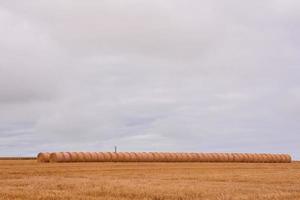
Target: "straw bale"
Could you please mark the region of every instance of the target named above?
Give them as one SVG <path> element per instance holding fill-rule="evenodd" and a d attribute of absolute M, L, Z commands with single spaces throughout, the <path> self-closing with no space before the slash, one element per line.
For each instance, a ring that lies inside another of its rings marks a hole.
<path fill-rule="evenodd" d="M 97 155 L 98 159 L 96 160 L 103 162 L 105 160 L 105 156 L 103 152 L 97 152 Z"/>
<path fill-rule="evenodd" d="M 126 162 L 131 162 L 132 160 L 131 161 L 131 157 L 130 153 L 126 152 L 122 152 L 122 153 L 120 156 L 120 152 L 119 155 L 119 161 L 121 158 L 120 157 L 122 156 L 123 161 Z"/>
<path fill-rule="evenodd" d="M 200 156 L 202 162 L 209 162 L 210 158 L 208 154 L 206 153 L 201 153 Z"/>
<path fill-rule="evenodd" d="M 63 153 L 59 152 L 55 152 L 57 153 L 52 153 L 51 152 L 49 161 L 52 162 L 62 162 L 64 158 L 63 155 Z"/>
<path fill-rule="evenodd" d="M 111 154 L 108 152 L 103 152 L 104 160 L 102 161 L 106 162 L 110 162 L 111 160 Z"/>
<path fill-rule="evenodd" d="M 116 152 L 118 153 L 114 152 L 110 154 L 112 155 L 112 161 L 115 162 L 121 162 L 125 161 L 125 154 L 122 152 Z"/>
<path fill-rule="evenodd" d="M 206 153 L 200 153 L 199 157 L 201 160 L 201 162 L 209 162 L 209 155 Z"/>
<path fill-rule="evenodd" d="M 71 162 L 71 154 L 70 156 L 69 152 L 62 152 L 63 156 L 63 158 L 62 162 Z"/>
<path fill-rule="evenodd" d="M 286 159 L 287 157 L 286 162 L 290 163 L 291 161 L 292 163 L 292 159 L 290 155 L 286 154 L 285 155 Z"/>
<path fill-rule="evenodd" d="M 96 162 L 97 160 L 97 156 L 96 152 L 92 152 L 90 153 L 91 155 L 91 162 Z"/>
<path fill-rule="evenodd" d="M 153 162 L 158 162 L 159 160 L 159 156 L 157 152 L 153 152 L 151 153 L 153 157 Z"/>
<path fill-rule="evenodd" d="M 46 152 L 42 152 L 38 153 L 37 157 L 37 161 L 40 162 L 49 162 L 50 160 L 50 154 L 52 153 Z"/>
<path fill-rule="evenodd" d="M 167 152 L 166 151 L 165 156 L 166 162 L 172 162 L 172 158 L 171 153 Z"/>
<path fill-rule="evenodd" d="M 70 152 L 71 160 L 71 162 L 78 162 L 78 157 L 77 152 Z"/>
<path fill-rule="evenodd" d="M 138 157 L 136 153 L 134 152 L 132 152 L 130 153 L 132 162 L 137 162 L 138 161 Z"/>
<path fill-rule="evenodd" d="M 154 156 L 155 156 L 153 152 L 149 152 L 149 156 L 150 162 L 154 162 L 155 158 Z"/>

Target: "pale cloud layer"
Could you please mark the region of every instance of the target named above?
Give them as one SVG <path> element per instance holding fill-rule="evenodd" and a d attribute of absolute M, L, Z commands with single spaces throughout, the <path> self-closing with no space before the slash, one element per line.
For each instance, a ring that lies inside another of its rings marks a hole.
<path fill-rule="evenodd" d="M 116 144 L 123 151 L 193 151 L 290 153 L 296 158 L 300 158 L 299 142 L 300 138 L 300 4 L 299 0 L 227 1 L 120 1 L 26 1 L 0 0 L 0 155 L 34 155 L 40 151 L 111 151 Z"/>

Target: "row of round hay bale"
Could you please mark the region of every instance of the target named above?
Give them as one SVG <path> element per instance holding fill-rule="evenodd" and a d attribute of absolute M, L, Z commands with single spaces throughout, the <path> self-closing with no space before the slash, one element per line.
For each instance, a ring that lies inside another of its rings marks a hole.
<path fill-rule="evenodd" d="M 39 153 L 37 157 L 38 162 L 236 162 L 259 163 L 288 163 L 292 161 L 291 156 L 287 154 L 260 154 L 238 153 L 179 153 L 157 152 L 117 152 L 119 153 L 111 152 L 57 152 L 51 153 L 45 152 L 47 153 Z"/>

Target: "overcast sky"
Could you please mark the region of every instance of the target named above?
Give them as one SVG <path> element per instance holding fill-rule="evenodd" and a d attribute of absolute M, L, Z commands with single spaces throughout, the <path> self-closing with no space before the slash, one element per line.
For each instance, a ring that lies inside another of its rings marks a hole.
<path fill-rule="evenodd" d="M 0 156 L 36 155 L 38 151 L 112 151 L 116 144 L 120 151 L 177 151 L 290 153 L 296 158 L 300 158 L 300 0 L 259 0 L 249 1 L 229 0 L 225 1 L 209 0 L 182 1 L 170 0 L 158 1 L 124 0 L 81 1 L 73 0 L 32 1 L 0 0 Z"/>

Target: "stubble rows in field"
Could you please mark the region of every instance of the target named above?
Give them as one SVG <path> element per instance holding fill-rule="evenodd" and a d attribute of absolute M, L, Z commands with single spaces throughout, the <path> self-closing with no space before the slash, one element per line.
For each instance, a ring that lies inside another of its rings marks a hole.
<path fill-rule="evenodd" d="M 237 163 L 54 163 L 42 164 L 32 160 L 11 160 L 7 161 L 0 161 L 0 199 L 39 199 L 44 200 L 49 199 L 102 199 L 111 200 L 116 199 L 127 200 L 131 199 L 160 200 L 174 199 L 178 200 L 189 199 L 215 199 L 220 200 L 243 199 L 248 200 L 253 199 L 284 199 L 288 200 L 293 199 L 300 199 L 300 163 L 296 162 L 292 163 L 273 164 Z"/>

